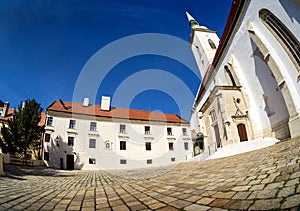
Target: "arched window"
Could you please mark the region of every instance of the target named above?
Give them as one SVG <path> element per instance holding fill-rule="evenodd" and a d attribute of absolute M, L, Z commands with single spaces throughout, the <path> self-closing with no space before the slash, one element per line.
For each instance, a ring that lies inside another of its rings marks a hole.
<path fill-rule="evenodd" d="M 227 65 L 224 66 L 224 67 L 226 75 L 227 75 L 230 80 L 228 81 L 229 85 L 233 86 L 237 86 L 237 85 L 233 76 Z"/>
<path fill-rule="evenodd" d="M 217 119 L 216 113 L 215 110 L 212 110 L 210 113 L 212 123 L 216 121 Z"/>
<path fill-rule="evenodd" d="M 212 49 L 216 49 L 216 46 L 214 42 L 210 39 L 208 41 L 210 46 Z"/>
<path fill-rule="evenodd" d="M 259 11 L 259 16 L 262 22 L 268 29 L 276 38 L 284 49 L 285 49 L 290 58 L 298 70 L 299 72 L 300 70 L 300 44 L 298 40 L 284 24 L 273 14 L 268 10 L 267 9 L 263 9 Z"/>

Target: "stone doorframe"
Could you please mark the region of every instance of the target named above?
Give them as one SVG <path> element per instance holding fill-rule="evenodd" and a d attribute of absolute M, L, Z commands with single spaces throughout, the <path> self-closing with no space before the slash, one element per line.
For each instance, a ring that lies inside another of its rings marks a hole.
<path fill-rule="evenodd" d="M 280 89 L 287 107 L 289 115 L 289 120 L 288 124 L 290 130 L 291 138 L 298 137 L 300 136 L 300 129 L 299 131 L 300 120 L 299 105 L 294 104 L 297 102 L 296 96 L 292 94 L 294 92 L 292 91 L 291 91 L 289 86 L 287 86 L 286 81 L 279 69 L 277 64 L 272 55 L 272 54 L 259 36 L 259 32 L 253 25 L 250 21 L 249 21 L 247 25 L 248 32 L 251 39 L 257 46 L 258 48 L 261 52 L 263 54 L 265 63 L 267 64 L 275 78 L 276 81 Z"/>

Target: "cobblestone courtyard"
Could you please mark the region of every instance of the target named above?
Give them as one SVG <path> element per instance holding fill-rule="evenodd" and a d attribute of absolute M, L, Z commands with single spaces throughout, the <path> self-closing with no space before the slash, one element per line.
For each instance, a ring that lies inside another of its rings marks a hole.
<path fill-rule="evenodd" d="M 18 172 L 11 172 L 5 177 L 0 177 L 0 210 L 92 210 L 96 209 L 103 210 L 176 210 L 180 209 L 187 210 L 202 210 L 243 209 L 258 210 L 291 208 L 297 211 L 300 204 L 300 138 L 280 143 L 270 147 L 234 156 L 201 162 L 189 162 L 174 166 L 145 170 L 115 171 L 59 171 L 48 169 L 23 169 Z"/>

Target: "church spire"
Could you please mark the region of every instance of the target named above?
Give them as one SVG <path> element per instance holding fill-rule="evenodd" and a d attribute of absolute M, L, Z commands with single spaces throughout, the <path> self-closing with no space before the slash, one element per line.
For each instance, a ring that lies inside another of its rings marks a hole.
<path fill-rule="evenodd" d="M 189 23 L 189 24 L 191 27 L 192 28 L 200 28 L 200 26 L 197 20 L 196 20 L 187 12 L 186 11 L 186 15 L 188 19 Z"/>

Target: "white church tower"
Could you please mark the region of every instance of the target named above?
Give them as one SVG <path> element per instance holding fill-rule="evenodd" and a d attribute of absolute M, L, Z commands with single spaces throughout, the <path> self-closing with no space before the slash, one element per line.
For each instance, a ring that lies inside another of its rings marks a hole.
<path fill-rule="evenodd" d="M 216 50 L 218 47 L 219 42 L 219 38 L 217 35 L 216 31 L 211 30 L 204 26 L 200 26 L 197 20 L 195 20 L 187 11 L 186 13 L 191 29 L 190 41 L 191 47 L 199 69 L 202 77 L 203 78 L 210 64 L 211 64 L 215 54 Z"/>

